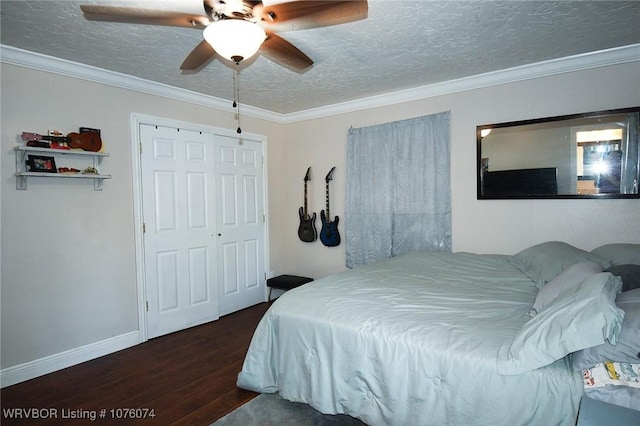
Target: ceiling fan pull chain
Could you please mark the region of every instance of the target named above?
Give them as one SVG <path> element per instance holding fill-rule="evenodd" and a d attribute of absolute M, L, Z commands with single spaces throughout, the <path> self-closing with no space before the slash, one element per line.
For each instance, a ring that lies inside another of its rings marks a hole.
<path fill-rule="evenodd" d="M 239 84 L 239 72 L 236 68 L 234 76 L 234 106 L 236 109 L 236 114 L 237 128 L 236 132 L 241 135 L 242 131 L 240 125 L 240 104 L 239 95 L 240 91 Z"/>
<path fill-rule="evenodd" d="M 236 83 L 237 75 L 236 77 L 237 71 L 235 70 L 234 69 L 232 82 L 233 92 L 233 100 L 232 107 L 235 109 L 237 107 L 236 96 L 237 91 L 236 90 L 237 85 L 236 87 L 237 81 Z"/>

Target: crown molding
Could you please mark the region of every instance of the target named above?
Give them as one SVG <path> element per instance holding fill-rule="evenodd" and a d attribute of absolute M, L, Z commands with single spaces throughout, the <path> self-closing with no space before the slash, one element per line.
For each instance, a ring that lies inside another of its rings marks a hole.
<path fill-rule="evenodd" d="M 243 104 L 243 114 L 268 121 L 285 124 L 391 105 L 470 90 L 571 72 L 631 62 L 640 62 L 640 44 L 624 46 L 540 62 L 419 87 L 354 100 L 286 114 L 277 113 Z M 233 112 L 227 100 L 99 68 L 12 47 L 0 44 L 0 62 L 36 69 L 149 94 L 160 96 L 225 111 Z"/>
<path fill-rule="evenodd" d="M 231 112 L 235 111 L 227 100 L 156 82 L 79 63 L 13 47 L 0 44 L 0 62 L 85 80 L 143 93 L 191 103 L 220 110 Z M 279 123 L 283 122 L 280 114 L 243 104 L 242 109 L 242 114 Z"/>
<path fill-rule="evenodd" d="M 640 62 L 640 43 L 626 46 L 598 51 L 535 63 L 438 83 L 350 101 L 288 114 L 284 116 L 284 123 L 301 121 L 386 106 L 438 96 L 509 83 L 595 68 L 631 62 Z"/>

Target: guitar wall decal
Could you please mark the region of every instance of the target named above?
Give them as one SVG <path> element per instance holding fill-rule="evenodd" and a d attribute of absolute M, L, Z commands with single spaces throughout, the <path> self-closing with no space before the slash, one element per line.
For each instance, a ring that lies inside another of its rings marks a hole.
<path fill-rule="evenodd" d="M 316 214 L 314 211 L 312 216 L 309 215 L 307 205 L 307 183 L 310 179 L 311 181 L 310 174 L 311 167 L 309 167 L 304 178 L 304 207 L 299 207 L 299 212 L 300 222 L 298 230 L 298 237 L 304 242 L 314 242 L 317 238 L 317 231 L 315 226 Z"/>
<path fill-rule="evenodd" d="M 332 179 L 332 177 L 335 167 L 333 167 L 327 175 L 325 179 L 326 185 L 326 215 L 324 209 L 320 213 L 322 225 L 320 236 L 321 241 L 325 246 L 330 247 L 338 246 L 341 241 L 338 229 L 338 224 L 339 220 L 338 216 L 335 216 L 335 220 L 331 222 L 329 194 L 329 183 Z"/>

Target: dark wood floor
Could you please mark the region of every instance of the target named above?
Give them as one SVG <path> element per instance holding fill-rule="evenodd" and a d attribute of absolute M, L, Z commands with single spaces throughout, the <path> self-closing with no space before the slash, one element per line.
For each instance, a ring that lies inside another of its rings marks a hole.
<path fill-rule="evenodd" d="M 1 389 L 2 425 L 40 424 L 91 424 L 208 425 L 258 395 L 238 388 L 235 383 L 253 333 L 260 319 L 269 307 L 269 303 L 263 303 L 229 315 L 210 323 L 150 340 L 140 345 L 9 387 Z M 7 410 L 16 408 L 54 409 L 58 419 L 41 420 L 9 419 Z M 144 409 L 152 410 L 155 417 L 144 420 L 125 420 L 111 417 L 126 414 L 116 410 L 124 408 L 139 409 L 133 415 L 142 416 Z M 72 419 L 93 410 L 97 412 L 98 419 Z M 100 418 L 100 411 L 106 410 L 104 418 Z"/>

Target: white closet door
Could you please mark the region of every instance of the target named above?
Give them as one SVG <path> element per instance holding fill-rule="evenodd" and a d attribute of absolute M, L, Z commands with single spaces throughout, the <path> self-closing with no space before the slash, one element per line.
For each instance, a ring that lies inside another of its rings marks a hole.
<path fill-rule="evenodd" d="M 265 233 L 263 155 L 261 142 L 225 136 L 215 135 L 216 155 L 216 187 L 218 195 L 216 215 L 218 226 L 218 265 L 221 275 L 221 281 L 219 287 L 220 315 L 224 315 L 247 307 L 265 301 Z"/>
<path fill-rule="evenodd" d="M 218 302 L 216 256 L 217 246 L 215 208 L 212 200 L 215 177 L 214 146 L 212 134 L 173 128 L 140 125 L 142 179 L 143 183 L 144 249 L 145 286 L 147 294 L 147 326 L 149 339 L 158 336 L 214 320 L 219 317 Z"/>

